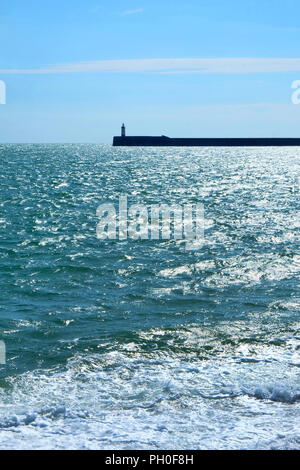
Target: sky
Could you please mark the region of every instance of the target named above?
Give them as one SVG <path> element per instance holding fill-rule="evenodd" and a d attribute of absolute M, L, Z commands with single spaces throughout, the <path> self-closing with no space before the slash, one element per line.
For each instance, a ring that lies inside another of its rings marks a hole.
<path fill-rule="evenodd" d="M 121 124 L 125 122 L 128 135 L 167 135 L 173 137 L 300 137 L 300 105 L 292 103 L 292 83 L 300 80 L 300 2 L 293 0 L 183 0 L 98 0 L 0 0 L 0 81 L 6 85 L 6 104 L 0 104 L 0 142 L 40 143 L 77 142 L 111 143 L 113 135 L 119 135 Z"/>

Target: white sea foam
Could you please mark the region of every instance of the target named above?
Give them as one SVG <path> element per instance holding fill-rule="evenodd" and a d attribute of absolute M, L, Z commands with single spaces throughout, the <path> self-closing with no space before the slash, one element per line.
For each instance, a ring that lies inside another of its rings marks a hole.
<path fill-rule="evenodd" d="M 297 367 L 285 372 L 289 359 L 285 349 L 273 348 L 273 357 L 258 345 L 256 355 L 251 346 L 242 345 L 232 354 L 230 350 L 205 361 L 197 359 L 195 347 L 200 350 L 210 344 L 212 339 L 210 329 L 192 328 L 188 331 L 178 331 L 174 337 L 169 339 L 169 348 L 174 347 L 181 336 L 186 339 L 185 348 L 189 353 L 175 355 L 160 351 L 149 355 L 142 353 L 136 343 L 129 343 L 119 350 L 114 350 L 104 355 L 76 356 L 70 361 L 65 371 L 39 371 L 25 374 L 11 381 L 12 388 L 9 394 L 1 392 L 0 427 L 7 432 L 0 434 L 0 448 L 72 448 L 83 449 L 112 448 L 116 449 L 157 448 L 185 449 L 192 448 L 210 449 L 214 440 L 214 447 L 227 449 L 238 448 L 300 448 L 297 418 L 300 408 L 300 391 L 297 380 Z M 140 334 L 142 341 L 160 341 L 169 332 L 154 329 Z M 194 433 L 188 432 L 192 425 Z"/>

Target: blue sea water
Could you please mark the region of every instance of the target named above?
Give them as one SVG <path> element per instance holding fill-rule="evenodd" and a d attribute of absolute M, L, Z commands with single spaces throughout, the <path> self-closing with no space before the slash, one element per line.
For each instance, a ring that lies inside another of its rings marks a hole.
<path fill-rule="evenodd" d="M 116 148 L 106 145 L 0 145 L 1 185 L 0 239 L 1 255 L 0 284 L 0 340 L 5 342 L 8 362 L 0 367 L 0 449 L 300 449 L 299 318 L 300 297 L 299 292 L 299 200 L 300 148 Z M 127 194 L 131 203 L 155 204 L 166 203 L 202 203 L 205 211 L 205 239 L 202 248 L 190 252 L 180 240 L 100 240 L 96 238 L 97 206 L 105 201 L 117 204 L 121 194 Z"/>

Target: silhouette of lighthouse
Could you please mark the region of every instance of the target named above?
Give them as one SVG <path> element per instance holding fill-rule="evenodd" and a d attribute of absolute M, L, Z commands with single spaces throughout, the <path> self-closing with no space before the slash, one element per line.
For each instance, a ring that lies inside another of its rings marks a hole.
<path fill-rule="evenodd" d="M 121 137 L 125 137 L 126 135 L 126 129 L 124 124 L 123 122 L 121 129 Z"/>

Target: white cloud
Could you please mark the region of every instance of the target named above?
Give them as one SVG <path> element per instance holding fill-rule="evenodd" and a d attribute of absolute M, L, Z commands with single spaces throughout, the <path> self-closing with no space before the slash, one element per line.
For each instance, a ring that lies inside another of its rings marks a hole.
<path fill-rule="evenodd" d="M 300 58 L 175 58 L 171 59 L 139 59 L 117 60 L 102 60 L 49 66 L 45 68 L 33 69 L 0 69 L 0 74 L 52 74 L 73 73 L 96 72 L 123 73 L 145 72 L 162 73 L 182 73 L 189 74 L 193 73 L 208 74 L 238 74 L 261 73 L 296 72 L 300 72 Z"/>
<path fill-rule="evenodd" d="M 123 11 L 123 13 L 121 14 L 125 15 L 129 15 L 141 13 L 143 12 L 143 9 L 141 8 L 137 8 L 139 9 L 127 10 Z"/>

